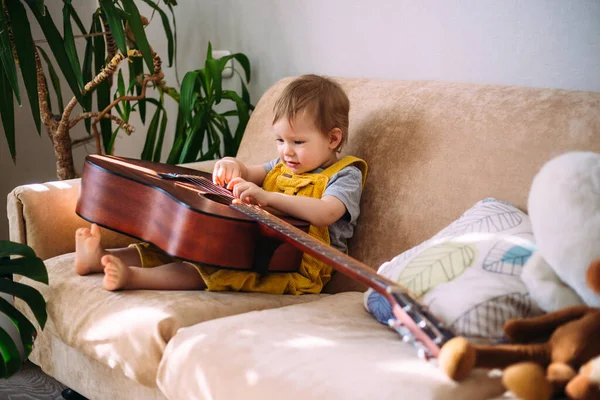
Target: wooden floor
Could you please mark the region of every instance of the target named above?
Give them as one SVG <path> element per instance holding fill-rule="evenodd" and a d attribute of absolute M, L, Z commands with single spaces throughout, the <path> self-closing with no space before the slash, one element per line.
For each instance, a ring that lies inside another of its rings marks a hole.
<path fill-rule="evenodd" d="M 51 377 L 45 374 L 36 365 L 27 362 L 23 369 L 9 379 L 0 379 L 0 400 L 62 400 L 61 392 L 67 388 Z"/>

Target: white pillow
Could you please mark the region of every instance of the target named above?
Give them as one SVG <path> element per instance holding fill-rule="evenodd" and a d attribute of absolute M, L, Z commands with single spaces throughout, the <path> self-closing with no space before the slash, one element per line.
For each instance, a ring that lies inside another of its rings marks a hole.
<path fill-rule="evenodd" d="M 532 299 L 520 277 L 522 268 L 535 249 L 535 245 L 529 218 L 526 214 L 510 204 L 489 197 L 477 203 L 459 218 L 430 239 L 408 250 L 380 266 L 378 273 L 409 288 L 433 314 L 439 317 L 459 335 L 472 339 L 502 340 L 504 322 L 511 318 L 535 316 L 543 313 Z M 365 294 L 365 307 L 381 322 L 387 324 L 388 319 L 393 318 L 388 300 L 370 288 Z"/>

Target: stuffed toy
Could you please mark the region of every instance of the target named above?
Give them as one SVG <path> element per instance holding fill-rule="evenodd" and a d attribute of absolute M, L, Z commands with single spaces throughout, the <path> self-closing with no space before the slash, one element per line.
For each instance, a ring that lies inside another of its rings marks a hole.
<path fill-rule="evenodd" d="M 579 304 L 586 304 L 593 307 L 600 307 L 600 297 L 586 281 L 586 273 L 600 280 L 600 274 L 587 271 L 592 261 L 600 257 L 600 154 L 591 152 L 569 152 L 561 155 L 547 162 L 534 178 L 528 198 L 528 211 L 537 249 L 524 266 L 521 278 L 527 287 L 532 298 L 544 311 L 549 312 Z"/>
<path fill-rule="evenodd" d="M 505 369 L 502 378 L 504 386 L 519 398 L 525 400 L 549 400 L 554 394 L 565 392 L 573 399 L 592 400 L 600 397 L 593 397 L 594 389 L 600 394 L 600 388 L 591 375 L 593 364 L 588 366 L 587 362 L 600 355 L 600 308 L 593 308 L 583 305 L 567 308 L 537 317 L 508 320 L 504 328 L 506 336 L 511 344 L 487 345 L 473 345 L 461 337 L 456 337 L 444 345 L 438 358 L 438 364 L 442 371 L 452 379 L 459 381 L 466 377 L 474 367 Z M 586 364 L 578 376 L 577 370 Z"/>
<path fill-rule="evenodd" d="M 533 298 L 548 314 L 533 318 L 509 320 L 503 328 L 510 344 L 490 345 L 472 345 L 463 338 L 454 338 L 443 347 L 439 357 L 440 368 L 452 379 L 460 380 L 466 377 L 474 367 L 504 368 L 503 381 L 506 388 L 524 400 L 547 400 L 557 393 L 565 393 L 573 399 L 600 399 L 600 302 L 600 154 L 588 152 L 571 152 L 559 156 L 548 162 L 534 178 L 528 200 L 528 210 L 538 249 L 529 259 L 521 275 Z"/>

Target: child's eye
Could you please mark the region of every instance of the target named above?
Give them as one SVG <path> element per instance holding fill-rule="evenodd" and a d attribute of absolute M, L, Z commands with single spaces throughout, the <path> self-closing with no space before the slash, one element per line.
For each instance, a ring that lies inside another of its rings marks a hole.
<path fill-rule="evenodd" d="M 276 142 L 281 144 L 282 142 L 283 144 L 283 139 L 279 138 L 278 139 L 277 137 Z"/>
<path fill-rule="evenodd" d="M 300 145 L 304 143 L 304 141 L 302 141 L 298 140 L 293 142 L 295 143 L 293 144 Z"/>

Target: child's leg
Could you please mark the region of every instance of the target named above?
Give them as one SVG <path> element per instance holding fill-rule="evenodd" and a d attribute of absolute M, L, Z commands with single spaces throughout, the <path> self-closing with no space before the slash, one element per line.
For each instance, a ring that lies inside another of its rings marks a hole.
<path fill-rule="evenodd" d="M 139 254 L 136 248 L 126 248 L 110 250 L 105 250 L 100 246 L 101 236 L 99 228 L 96 224 L 92 224 L 90 228 L 79 228 L 76 232 L 75 238 L 76 242 L 75 270 L 78 275 L 86 275 L 92 273 L 99 273 L 104 271 L 104 267 L 101 262 L 101 258 L 107 254 L 112 254 L 118 257 L 128 265 L 137 266 L 141 265 Z"/>
<path fill-rule="evenodd" d="M 111 291 L 122 289 L 176 290 L 198 290 L 206 288 L 204 281 L 196 268 L 189 264 L 177 262 L 151 268 L 143 268 L 131 265 L 127 265 L 122 258 L 110 254 L 102 257 L 101 261 L 104 267 L 104 271 L 103 288 Z"/>

